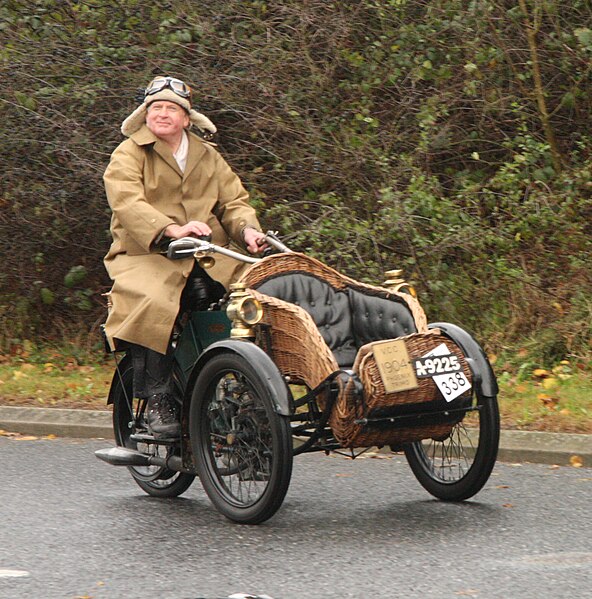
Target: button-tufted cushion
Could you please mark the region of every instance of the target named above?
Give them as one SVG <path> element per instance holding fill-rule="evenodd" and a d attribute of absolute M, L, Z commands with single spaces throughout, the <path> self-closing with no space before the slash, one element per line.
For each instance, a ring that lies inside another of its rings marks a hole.
<path fill-rule="evenodd" d="M 367 294 L 350 288 L 345 291 L 336 290 L 330 284 L 311 275 L 302 273 L 291 273 L 268 279 L 256 288 L 262 293 L 298 305 L 310 314 L 340 367 L 348 367 L 353 364 L 358 348 L 370 342 L 385 339 L 391 339 L 417 332 L 412 314 L 406 305 L 401 302 Z M 302 347 L 303 351 L 314 350 Z"/>
<path fill-rule="evenodd" d="M 391 339 L 417 332 L 413 317 L 407 306 L 403 303 L 375 296 L 365 294 L 352 288 L 348 289 L 353 322 L 353 332 L 356 344 L 359 347 L 370 342 L 385 339 Z"/>
<path fill-rule="evenodd" d="M 357 350 L 352 329 L 352 319 L 347 292 L 334 290 L 328 283 L 310 275 L 297 273 L 279 276 L 266 281 L 256 288 L 262 293 L 298 305 L 311 315 L 326 343 L 332 351 L 339 366 L 350 366 L 354 361 Z M 303 352 L 314 348 L 303 348 Z"/>

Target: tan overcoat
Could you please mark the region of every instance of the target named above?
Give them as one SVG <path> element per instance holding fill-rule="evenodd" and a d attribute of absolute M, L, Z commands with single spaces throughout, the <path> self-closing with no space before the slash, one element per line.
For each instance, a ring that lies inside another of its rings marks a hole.
<path fill-rule="evenodd" d="M 112 210 L 111 231 L 113 242 L 104 260 L 107 271 L 114 282 L 110 296 L 112 305 L 106 323 L 106 333 L 112 349 L 116 348 L 117 340 L 132 342 L 162 353 L 166 351 L 179 306 L 181 293 L 194 263 L 194 258 L 173 261 L 155 251 L 154 245 L 169 224 L 183 225 L 192 220 L 206 222 L 212 230 L 212 242 L 227 247 L 232 240 L 243 249 L 242 231 L 246 225 L 261 229 L 254 210 L 248 203 L 248 195 L 238 177 L 213 146 L 189 132 L 189 147 L 185 173 L 180 170 L 169 147 L 144 125 L 114 150 L 104 176 L 107 197 Z M 227 287 L 243 268 L 242 264 L 229 257 L 216 255 L 216 265 L 207 273 Z"/>

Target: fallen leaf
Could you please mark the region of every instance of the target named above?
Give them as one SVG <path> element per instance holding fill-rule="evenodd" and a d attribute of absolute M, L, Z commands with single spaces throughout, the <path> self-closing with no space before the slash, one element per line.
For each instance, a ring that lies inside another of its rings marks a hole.
<path fill-rule="evenodd" d="M 54 434 L 49 434 L 42 437 L 44 438 L 42 439 L 47 440 L 53 440 L 59 438 Z"/>
<path fill-rule="evenodd" d="M 547 390 L 553 389 L 554 388 L 558 386 L 559 382 L 557 378 L 554 378 L 551 377 L 543 379 L 542 384 L 543 388 Z"/>
<path fill-rule="evenodd" d="M 583 465 L 583 461 L 580 455 L 572 455 L 569 459 L 570 465 L 575 468 L 581 468 Z"/>
<path fill-rule="evenodd" d="M 505 503 L 507 504 L 503 504 L 502 507 L 507 508 L 513 508 L 514 506 L 514 505 L 510 503 Z"/>
<path fill-rule="evenodd" d="M 527 385 L 519 384 L 514 388 L 516 392 L 521 393 L 525 393 L 528 389 Z"/>
<path fill-rule="evenodd" d="M 494 488 L 502 489 L 506 489 L 511 487 L 508 485 L 498 485 Z"/>
<path fill-rule="evenodd" d="M 337 477 L 351 477 L 354 475 L 350 474 L 348 474 L 338 473 L 334 475 Z"/>
<path fill-rule="evenodd" d="M 559 400 L 558 398 L 554 398 L 551 396 L 547 394 L 542 393 L 537 395 L 537 397 L 542 403 L 548 407 L 553 408 L 558 404 Z"/>
<path fill-rule="evenodd" d="M 548 370 L 542 369 L 538 368 L 540 369 L 536 369 L 532 372 L 535 377 L 542 378 L 550 376 L 550 372 Z"/>
<path fill-rule="evenodd" d="M 556 464 L 549 466 L 549 469 L 556 470 L 556 469 L 560 469 L 562 467 L 559 465 Z"/>
<path fill-rule="evenodd" d="M 21 366 L 21 370 L 25 371 L 29 370 L 29 371 L 34 369 L 35 368 L 34 365 L 33 365 L 29 363 L 26 363 Z"/>
<path fill-rule="evenodd" d="M 19 435 L 15 437 L 15 440 L 22 441 L 27 441 L 38 440 L 38 437 L 30 435 Z"/>

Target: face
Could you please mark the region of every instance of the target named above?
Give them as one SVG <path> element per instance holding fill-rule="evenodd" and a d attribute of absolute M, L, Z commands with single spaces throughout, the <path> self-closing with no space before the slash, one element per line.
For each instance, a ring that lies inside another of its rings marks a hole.
<path fill-rule="evenodd" d="M 158 137 L 166 139 L 174 139 L 180 137 L 183 129 L 189 125 L 189 117 L 186 111 L 180 106 L 173 102 L 165 101 L 155 101 L 148 106 L 146 118 L 146 123 L 149 129 Z"/>

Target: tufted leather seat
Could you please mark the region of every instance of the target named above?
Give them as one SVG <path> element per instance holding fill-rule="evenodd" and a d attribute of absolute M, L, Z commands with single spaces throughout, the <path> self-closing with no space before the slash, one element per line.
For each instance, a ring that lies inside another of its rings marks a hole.
<path fill-rule="evenodd" d="M 312 275 L 303 273 L 291 273 L 272 277 L 256 287 L 259 292 L 298 305 L 310 314 L 325 341 L 333 353 L 337 362 L 340 367 L 350 367 L 353 363 L 358 350 L 363 345 L 372 341 L 400 337 L 417 331 L 412 314 L 406 305 L 401 302 L 374 295 L 370 295 L 351 288 L 340 290 L 334 288 L 327 282 Z"/>
<path fill-rule="evenodd" d="M 353 289 L 348 289 L 353 325 L 354 336 L 358 348 L 370 342 L 385 339 L 391 339 L 417 332 L 417 330 L 413 316 L 405 304 L 379 296 L 369 295 Z"/>

